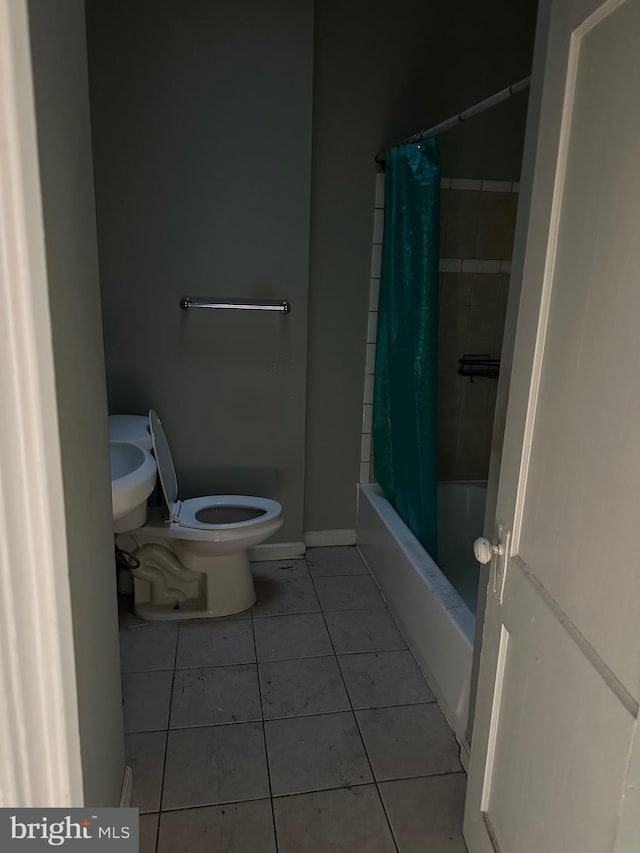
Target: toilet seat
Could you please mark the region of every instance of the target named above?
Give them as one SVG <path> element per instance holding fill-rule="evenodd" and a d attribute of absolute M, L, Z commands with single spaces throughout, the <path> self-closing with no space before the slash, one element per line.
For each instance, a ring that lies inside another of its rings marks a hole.
<path fill-rule="evenodd" d="M 169 521 L 172 527 L 186 528 L 213 533 L 219 532 L 232 534 L 235 530 L 239 535 L 243 529 L 261 527 L 282 516 L 282 506 L 276 501 L 259 497 L 239 495 L 220 495 L 206 496 L 184 500 L 178 500 L 178 482 L 167 438 L 157 413 L 152 408 L 149 412 L 149 424 L 159 477 L 169 514 Z M 220 517 L 220 521 L 206 521 L 207 510 L 210 518 Z"/>
<path fill-rule="evenodd" d="M 172 518 L 182 527 L 201 529 L 239 530 L 256 524 L 272 520 L 281 514 L 281 506 L 278 502 L 260 497 L 232 495 L 220 495 L 199 497 L 177 502 L 178 506 L 172 512 Z M 213 516 L 219 514 L 222 520 L 225 515 L 224 511 L 228 510 L 229 520 L 209 521 L 197 518 L 199 514 L 205 514 L 207 510 L 211 510 Z M 237 515 L 240 520 L 232 520 L 232 515 Z M 249 513 L 253 513 L 248 517 L 240 518 Z"/>

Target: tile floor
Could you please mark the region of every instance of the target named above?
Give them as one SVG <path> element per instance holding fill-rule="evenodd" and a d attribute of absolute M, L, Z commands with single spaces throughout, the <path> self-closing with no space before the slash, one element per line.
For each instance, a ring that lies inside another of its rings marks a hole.
<path fill-rule="evenodd" d="M 459 762 L 456 742 L 364 563 L 355 548 L 310 548 L 305 559 L 254 563 L 258 602 L 251 611 L 225 619 L 181 624 L 143 623 L 125 612 L 122 616 L 121 650 L 128 763 L 134 768 L 134 804 L 140 808 L 141 853 L 390 853 L 465 853 L 461 825 L 466 779 Z"/>

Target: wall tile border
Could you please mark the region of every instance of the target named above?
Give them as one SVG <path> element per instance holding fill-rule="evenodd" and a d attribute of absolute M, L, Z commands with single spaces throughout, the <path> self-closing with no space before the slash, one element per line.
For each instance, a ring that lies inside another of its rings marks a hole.
<path fill-rule="evenodd" d="M 501 260 L 483 259 L 462 259 L 462 273 L 489 274 L 496 274 L 500 272 Z"/>
<path fill-rule="evenodd" d="M 491 259 L 481 259 L 441 258 L 439 262 L 439 272 L 444 273 L 463 273 L 486 274 L 507 273 L 511 273 L 511 261 L 507 261 Z M 375 280 L 378 286 L 376 293 L 376 299 L 375 303 L 377 306 L 377 292 L 379 292 L 379 280 Z"/>
<path fill-rule="evenodd" d="M 519 193 L 520 181 L 510 181 L 486 179 L 464 178 L 450 178 L 446 177 L 441 179 L 441 189 L 463 190 L 472 191 L 510 193 L 508 192 Z"/>
<path fill-rule="evenodd" d="M 482 191 L 482 179 L 460 178 L 451 178 L 451 189 L 453 190 Z"/>

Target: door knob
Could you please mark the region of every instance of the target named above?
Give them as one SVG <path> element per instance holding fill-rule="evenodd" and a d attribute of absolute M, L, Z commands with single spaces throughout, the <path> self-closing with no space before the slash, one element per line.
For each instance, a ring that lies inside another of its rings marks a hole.
<path fill-rule="evenodd" d="M 490 563 L 494 555 L 502 556 L 504 549 L 502 545 L 498 545 L 492 544 L 486 537 L 478 537 L 473 544 L 474 555 L 477 561 L 483 564 Z"/>

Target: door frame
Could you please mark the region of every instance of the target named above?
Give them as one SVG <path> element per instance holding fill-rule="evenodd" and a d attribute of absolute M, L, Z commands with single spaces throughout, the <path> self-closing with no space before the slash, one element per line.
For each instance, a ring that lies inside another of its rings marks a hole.
<path fill-rule="evenodd" d="M 78 806 L 83 804 L 83 790 L 62 473 L 40 182 L 27 0 L 0 0 L 0 400 L 0 545 L 0 683 L 5 699 L 0 705 L 0 806 Z"/>

